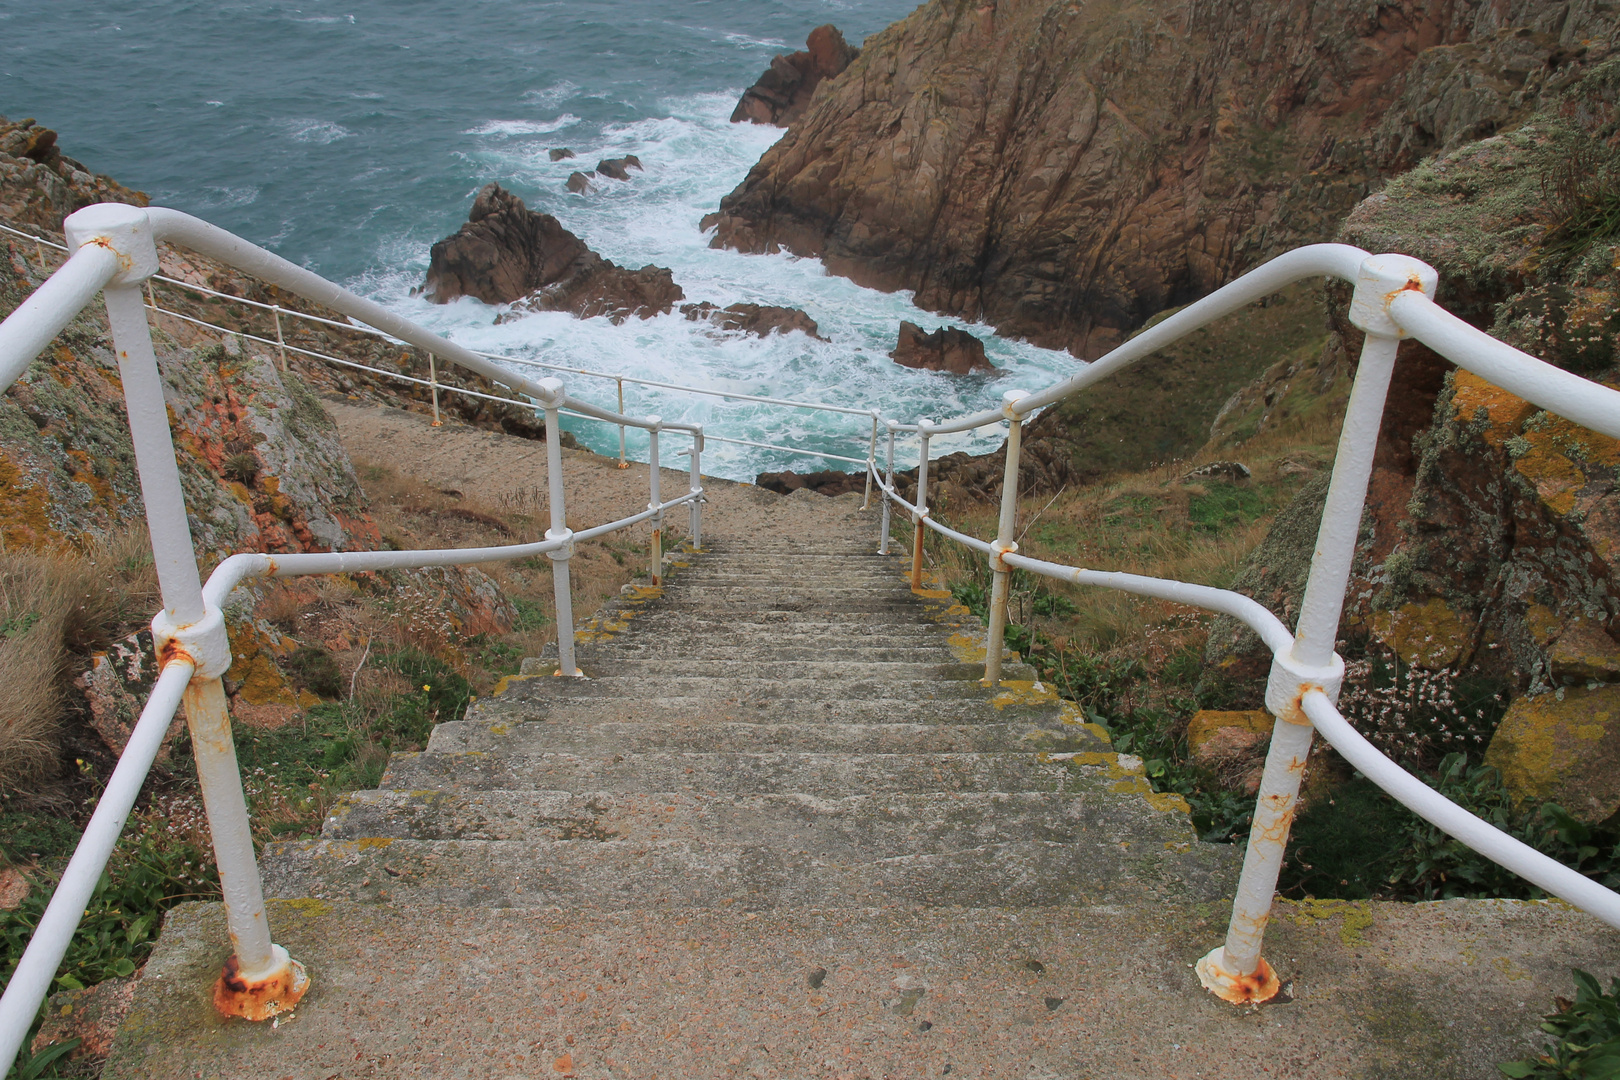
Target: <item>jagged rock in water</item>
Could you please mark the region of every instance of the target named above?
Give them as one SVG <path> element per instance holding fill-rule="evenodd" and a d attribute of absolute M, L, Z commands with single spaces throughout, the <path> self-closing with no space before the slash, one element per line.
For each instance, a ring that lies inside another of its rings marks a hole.
<path fill-rule="evenodd" d="M 914 290 L 922 308 L 994 324 L 1000 332 L 1095 359 L 1155 313 L 1201 296 L 1259 261 L 1299 244 L 1331 239 L 1345 215 L 1365 195 L 1430 152 L 1494 130 L 1524 109 L 1520 81 L 1532 92 L 1599 49 L 1614 20 L 1587 5 L 1545 0 L 1368 6 L 1359 0 L 1244 0 L 1215 4 L 1154 0 L 1128 7 L 1013 0 L 975 6 L 934 0 L 866 42 L 848 70 L 827 86 L 720 206 L 713 245 L 748 252 L 794 251 L 870 287 Z M 1477 65 L 1447 52 L 1479 51 Z"/>
<path fill-rule="evenodd" d="M 712 303 L 708 301 L 680 306 L 680 311 L 690 321 L 707 320 L 723 330 L 737 330 L 763 337 L 771 333 L 787 333 L 794 330 L 801 331 L 814 339 L 826 341 L 818 332 L 818 324 L 801 309 L 744 303 L 730 305 L 723 309 Z"/>
<path fill-rule="evenodd" d="M 631 180 L 627 169 L 633 168 L 639 171 L 644 169 L 638 157 L 634 155 L 627 155 L 621 158 L 605 159 L 599 161 L 596 167 L 596 173 L 616 180 L 625 181 Z"/>
<path fill-rule="evenodd" d="M 593 172 L 588 173 L 575 170 L 570 175 L 565 184 L 566 190 L 572 193 L 583 194 L 590 189 L 590 177 L 597 175 Z"/>
<path fill-rule="evenodd" d="M 865 474 L 860 472 L 849 473 L 830 470 L 802 473 L 789 470 L 775 473 L 761 473 L 757 475 L 755 483 L 758 487 L 785 495 L 801 489 L 807 489 L 830 497 L 852 492 L 863 492 L 865 485 Z"/>
<path fill-rule="evenodd" d="M 745 91 L 730 119 L 734 123 L 744 121 L 785 127 L 804 113 L 816 89 L 823 81 L 840 75 L 859 54 L 861 50 L 846 43 L 840 30 L 828 23 L 813 30 L 808 37 L 806 50 L 777 56 L 752 87 Z"/>
<path fill-rule="evenodd" d="M 927 334 L 913 322 L 901 321 L 899 330 L 897 346 L 889 355 L 896 363 L 913 368 L 963 375 L 978 372 L 994 372 L 994 368 L 986 358 L 983 343 L 978 338 L 956 327 L 946 327 Z"/>
<path fill-rule="evenodd" d="M 669 270 L 649 265 L 633 272 L 600 257 L 550 215 L 529 211 L 521 199 L 492 182 L 479 192 L 466 225 L 454 235 L 433 245 L 424 293 L 429 300 L 442 304 L 468 294 L 490 304 L 511 303 L 526 311 L 568 311 L 582 318 L 606 314 L 615 324 L 634 314 L 644 318 L 670 311 L 684 296 Z"/>
<path fill-rule="evenodd" d="M 548 151 L 550 160 L 554 162 L 567 159 L 571 159 L 576 157 L 575 153 L 570 149 L 565 147 L 553 148 Z"/>

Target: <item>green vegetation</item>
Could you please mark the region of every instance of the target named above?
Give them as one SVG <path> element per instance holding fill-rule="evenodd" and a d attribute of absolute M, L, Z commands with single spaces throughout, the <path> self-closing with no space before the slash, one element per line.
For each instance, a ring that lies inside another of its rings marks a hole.
<path fill-rule="evenodd" d="M 1612 979 L 1608 990 L 1604 991 L 1597 979 L 1578 968 L 1572 972 L 1577 997 L 1573 1000 L 1556 999 L 1557 1011 L 1545 1017 L 1541 1027 L 1550 1037 L 1544 1053 L 1518 1061 L 1497 1066 L 1502 1074 L 1515 1080 L 1612 1080 L 1620 1075 L 1620 977 Z"/>

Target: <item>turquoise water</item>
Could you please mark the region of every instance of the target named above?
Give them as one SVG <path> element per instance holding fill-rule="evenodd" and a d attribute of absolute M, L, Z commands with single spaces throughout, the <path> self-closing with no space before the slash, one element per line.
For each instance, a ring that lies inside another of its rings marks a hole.
<path fill-rule="evenodd" d="M 775 54 L 797 48 L 814 25 L 833 21 L 853 43 L 911 11 L 912 3 L 889 0 L 704 0 L 676 5 L 595 0 L 437 4 L 364 0 L 340 3 L 69 3 L 0 8 L 0 112 L 56 127 L 67 153 L 167 204 L 211 220 L 475 348 L 571 366 L 750 393 L 882 409 L 905 420 L 987 407 L 1008 389 L 1036 389 L 1078 368 L 1069 355 L 997 338 L 978 325 L 998 375 L 960 378 L 899 368 L 886 357 L 902 317 L 932 329 L 948 321 L 913 307 L 908 293 L 884 294 L 827 275 L 817 260 L 712 251 L 696 226 L 780 134 L 777 129 L 727 122 L 738 96 Z M 496 179 L 620 264 L 669 266 L 689 299 L 799 306 L 817 320 L 829 344 L 796 334 L 760 339 L 722 333 L 674 314 L 620 325 L 545 312 L 496 327 L 497 309 L 469 299 L 438 308 L 408 295 L 424 274 L 430 244 L 458 228 L 479 185 Z M 869 421 L 626 388 L 628 410 L 702 422 L 713 433 L 863 457 Z M 710 443 L 704 471 L 748 480 L 760 470 L 826 468 L 817 456 Z M 562 190 L 568 172 L 629 152 L 647 166 L 627 184 L 603 180 L 583 197 Z M 993 449 L 1002 436 L 989 430 L 938 440 L 936 452 Z M 616 404 L 612 382 L 570 375 L 569 390 L 607 407 Z M 616 453 L 617 429 L 571 420 L 581 441 Z M 570 146 L 579 160 L 551 163 L 547 150 Z"/>

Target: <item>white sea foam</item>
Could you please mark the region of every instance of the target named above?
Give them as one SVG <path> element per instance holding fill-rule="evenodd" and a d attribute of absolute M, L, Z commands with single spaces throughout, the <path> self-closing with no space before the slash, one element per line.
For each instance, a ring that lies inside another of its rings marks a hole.
<path fill-rule="evenodd" d="M 729 43 L 781 50 L 791 48 L 786 41 L 775 38 L 760 38 L 734 32 L 723 33 L 723 40 Z"/>
<path fill-rule="evenodd" d="M 581 87 L 572 81 L 563 80 L 543 89 L 526 91 L 523 95 L 523 100 L 546 108 L 554 107 L 579 94 Z"/>
<path fill-rule="evenodd" d="M 550 134 L 578 124 L 581 120 L 576 116 L 565 113 L 554 120 L 545 121 L 529 120 L 494 120 L 488 121 L 466 132 L 471 135 L 512 137 Z"/>
<path fill-rule="evenodd" d="M 325 145 L 353 136 L 353 132 L 334 122 L 315 119 L 290 119 L 281 122 L 280 127 L 295 141 Z"/>
<path fill-rule="evenodd" d="M 783 132 L 770 126 L 728 123 L 737 91 L 666 100 L 655 117 L 630 123 L 593 125 L 577 122 L 569 141 L 582 160 L 636 153 L 646 167 L 627 182 L 599 179 L 585 197 L 566 194 L 562 184 L 578 161 L 551 162 L 542 145 L 511 138 L 503 121 L 481 125 L 477 162 L 498 180 L 523 187 L 532 208 L 553 214 L 604 256 L 630 268 L 650 263 L 671 268 L 688 301 L 749 302 L 802 308 L 817 321 L 826 343 L 797 332 L 757 339 L 687 320 L 677 312 L 615 326 L 603 318 L 581 320 L 562 313 L 539 313 L 495 326 L 497 309 L 469 299 L 438 307 L 408 294 L 425 273 L 429 245 L 418 238 L 390 241 L 377 253 L 383 269 L 351 283 L 361 291 L 472 348 L 524 359 L 724 391 L 866 408 L 876 406 L 898 419 L 942 418 L 992 406 L 1008 389 L 1036 390 L 1080 368 L 1070 355 L 996 337 L 987 325 L 967 325 L 985 344 L 998 374 L 961 377 L 902 368 L 887 358 L 903 318 L 929 329 L 952 322 L 913 306 L 909 293 L 882 293 L 828 274 L 818 260 L 714 250 L 696 226 Z M 626 410 L 704 424 L 708 433 L 863 458 L 872 427 L 869 419 L 686 395 L 626 384 Z M 710 442 L 704 455 L 706 472 L 749 480 L 762 470 L 852 468 L 810 453 L 769 451 Z M 935 439 L 935 453 L 993 451 L 1005 435 L 999 428 Z M 564 372 L 569 391 L 608 408 L 617 406 L 614 381 Z M 588 447 L 616 454 L 618 429 L 590 421 L 564 421 Z M 896 455 L 903 467 L 915 463 L 915 447 L 902 440 Z M 645 437 L 629 433 L 629 452 L 645 454 Z"/>

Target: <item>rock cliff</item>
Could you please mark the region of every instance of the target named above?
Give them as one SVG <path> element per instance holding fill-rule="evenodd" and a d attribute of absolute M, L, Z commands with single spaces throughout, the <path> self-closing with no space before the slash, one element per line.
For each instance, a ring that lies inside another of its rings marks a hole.
<path fill-rule="evenodd" d="M 1196 298 L 1281 249 L 1331 238 L 1357 201 L 1428 154 L 1492 133 L 1533 104 L 1538 92 L 1573 79 L 1612 20 L 1586 3 L 1538 0 L 1366 3 L 1355 0 L 1155 0 L 1125 7 L 1052 0 L 934 0 L 873 38 L 721 204 L 713 244 L 755 253 L 783 249 L 822 258 L 831 270 L 877 288 L 914 290 L 922 307 L 993 324 L 1002 332 L 1094 358 L 1159 310 Z"/>
<path fill-rule="evenodd" d="M 730 119 L 734 123 L 744 121 L 786 127 L 805 112 L 817 88 L 824 81 L 842 73 L 859 53 L 859 49 L 848 45 L 838 29 L 828 23 L 810 32 L 805 50 L 775 57 L 765 72 L 742 96 Z"/>

